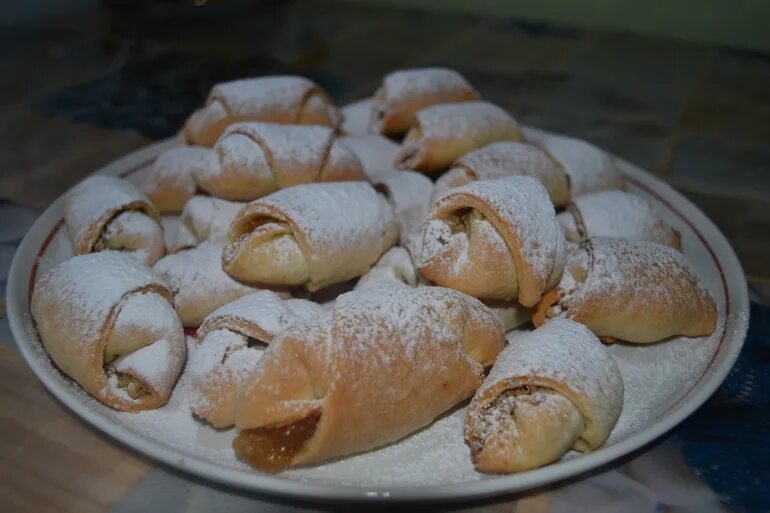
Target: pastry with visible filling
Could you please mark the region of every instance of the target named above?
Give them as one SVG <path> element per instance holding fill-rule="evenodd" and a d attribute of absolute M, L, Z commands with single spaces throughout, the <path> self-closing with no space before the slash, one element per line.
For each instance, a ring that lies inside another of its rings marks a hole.
<path fill-rule="evenodd" d="M 515 176 L 500 179 L 478 181 L 453 189 L 434 203 L 423 233 L 416 260 L 420 274 L 426 279 L 438 285 L 453 288 L 480 298 L 498 300 L 515 300 L 527 308 L 536 305 L 544 292 L 555 286 L 561 276 L 565 258 L 565 242 L 556 218 L 554 208 L 543 185 L 532 177 Z"/>
<path fill-rule="evenodd" d="M 512 473 L 536 468 L 557 460 L 571 448 L 585 453 L 601 446 L 607 439 L 619 416 L 623 403 L 623 383 L 618 366 L 603 344 L 583 325 L 566 319 L 558 319 L 534 331 L 516 333 L 509 337 L 509 342 L 471 402 L 465 421 L 465 436 L 475 468 L 481 472 Z"/>
<path fill-rule="evenodd" d="M 437 287 L 380 287 L 341 295 L 330 314 L 309 323 L 290 329 L 273 341 L 264 353 L 236 407 L 236 437 L 233 444 L 237 457 L 259 469 L 275 472 L 287 467 L 312 464 L 393 442 L 427 425 L 442 413 L 472 395 L 482 382 L 485 367 L 491 365 L 505 342 L 500 320 L 479 301 L 456 291 Z"/>
<path fill-rule="evenodd" d="M 248 204 L 237 215 L 230 228 L 222 260 L 224 270 L 238 280 L 263 286 L 303 286 L 312 291 L 362 275 L 378 260 L 380 256 L 398 241 L 399 227 L 392 208 L 387 199 L 366 182 L 341 182 L 333 183 L 301 185 L 282 190 Z"/>
<path fill-rule="evenodd" d="M 77 254 L 84 254 L 106 250 L 124 251 L 133 255 L 146 265 L 152 265 L 165 253 L 165 244 L 158 211 L 144 194 L 128 181 L 109 175 L 92 175 L 75 186 L 64 196 L 63 207 L 65 222 Z"/>
<path fill-rule="evenodd" d="M 137 411 L 157 408 L 166 403 L 184 366 L 186 351 L 183 328 L 171 304 L 172 293 L 149 268 L 130 255 L 113 250 L 72 257 L 42 275 L 35 285 L 31 302 L 31 310 L 41 342 L 56 366 L 102 403 L 121 411 Z"/>

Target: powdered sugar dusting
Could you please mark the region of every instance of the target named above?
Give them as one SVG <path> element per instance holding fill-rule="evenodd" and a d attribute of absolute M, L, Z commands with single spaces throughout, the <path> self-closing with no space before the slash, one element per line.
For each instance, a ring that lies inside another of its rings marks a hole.
<path fill-rule="evenodd" d="M 418 111 L 417 117 L 422 134 L 430 134 L 431 139 L 469 139 L 474 140 L 487 137 L 486 134 L 493 132 L 495 127 L 502 127 L 501 133 L 518 133 L 518 128 L 516 123 L 510 115 L 498 106 L 485 102 L 466 102 L 462 103 L 438 104 Z"/>
<path fill-rule="evenodd" d="M 617 169 L 614 157 L 582 140 L 554 134 L 549 134 L 537 130 L 525 129 L 524 133 L 527 140 L 543 148 L 558 162 L 563 166 L 570 179 L 570 189 L 573 197 L 593 192 L 623 188 L 623 181 Z"/>
<path fill-rule="evenodd" d="M 360 160 L 365 174 L 371 183 L 378 183 L 399 172 L 393 165 L 393 162 L 400 149 L 399 145 L 387 138 L 376 134 L 364 134 L 341 137 L 339 140 L 343 142 Z"/>
<path fill-rule="evenodd" d="M 582 324 L 566 320 L 558 320 L 549 323 L 532 332 L 509 336 L 509 345 L 500 355 L 481 388 L 479 394 L 501 382 L 520 377 L 525 378 L 525 383 L 537 386 L 546 386 L 550 382 L 561 383 L 575 395 L 570 398 L 586 417 L 586 432 L 589 440 L 603 440 L 610 432 L 620 413 L 623 402 L 623 382 L 617 364 L 596 337 Z M 483 415 L 485 409 L 472 407 L 472 420 L 477 421 L 475 415 Z"/>
<path fill-rule="evenodd" d="M 384 87 L 387 100 L 413 95 L 432 95 L 453 97 L 452 91 L 472 91 L 470 84 L 456 71 L 446 68 L 420 68 L 395 71 L 385 76 L 384 81 Z"/>
<path fill-rule="evenodd" d="M 285 110 L 299 107 L 306 92 L 316 86 L 313 82 L 303 77 L 288 75 L 270 76 L 237 80 L 216 85 L 212 90 L 209 102 L 215 98 L 227 105 L 231 114 L 237 116 L 246 116 L 254 112 L 259 112 L 269 108 L 278 108 Z"/>
<path fill-rule="evenodd" d="M 621 191 L 617 190 L 588 194 L 574 199 L 569 211 L 559 215 L 573 217 L 580 230 L 586 238 L 601 236 L 618 237 L 667 244 L 671 244 L 672 239 L 676 239 L 671 228 L 664 224 L 660 216 L 651 204 L 640 197 Z M 577 215 L 570 213 L 574 209 Z M 576 242 L 582 241 L 572 239 Z"/>

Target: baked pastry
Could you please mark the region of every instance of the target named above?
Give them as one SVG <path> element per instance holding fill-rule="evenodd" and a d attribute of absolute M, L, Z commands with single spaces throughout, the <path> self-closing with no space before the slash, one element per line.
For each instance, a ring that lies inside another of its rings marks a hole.
<path fill-rule="evenodd" d="M 682 249 L 680 233 L 665 223 L 652 205 L 641 197 L 617 190 L 589 194 L 577 197 L 568 205 L 565 211 L 556 215 L 568 241 L 578 244 L 589 238 L 600 236 L 606 236 L 653 242 L 667 245 L 681 251 Z"/>
<path fill-rule="evenodd" d="M 378 134 L 364 134 L 366 135 L 344 136 L 339 138 L 359 159 L 362 165 L 363 171 L 369 181 L 373 183 L 377 183 L 392 175 L 401 172 L 392 166 L 396 156 L 400 150 L 400 146 L 391 140 Z"/>
<path fill-rule="evenodd" d="M 153 163 L 144 183 L 144 192 L 160 213 L 178 213 L 195 194 L 197 186 L 191 172 L 193 168 L 200 167 L 200 162 L 209 159 L 209 149 L 200 147 L 177 147 L 166 151 L 159 155 Z"/>
<path fill-rule="evenodd" d="M 160 259 L 152 269 L 161 278 L 174 293 L 173 304 L 184 326 L 189 327 L 198 327 L 205 317 L 221 306 L 258 290 L 233 279 L 222 270 L 221 257 L 223 248 L 222 244 L 203 243 L 194 248 L 183 250 Z"/>
<path fill-rule="evenodd" d="M 229 125 L 240 122 L 258 121 L 262 122 L 286 124 L 321 125 L 336 128 L 340 120 L 340 115 L 330 98 L 317 84 L 303 77 L 286 75 L 284 76 L 269 76 L 237 80 L 218 84 L 213 87 L 204 106 L 192 114 L 187 120 L 183 129 L 183 135 L 188 143 L 203 146 L 212 146 Z"/>
<path fill-rule="evenodd" d="M 506 141 L 491 144 L 463 155 L 454 162 L 451 168 L 436 181 L 434 197 L 437 197 L 452 188 L 464 185 L 473 181 L 494 179 L 510 176 L 530 176 L 539 180 L 545 187 L 555 207 L 562 207 L 570 201 L 569 180 L 564 169 L 543 150 L 532 144 Z"/>
<path fill-rule="evenodd" d="M 542 148 L 557 162 L 563 167 L 569 178 L 570 194 L 572 198 L 586 194 L 606 190 L 623 189 L 624 185 L 622 177 L 618 171 L 615 158 L 605 152 L 582 140 L 561 135 L 547 133 L 531 128 L 524 128 L 523 132 L 527 141 Z"/>
<path fill-rule="evenodd" d="M 355 285 L 354 290 L 359 290 L 382 286 L 415 287 L 418 285 L 418 280 L 417 273 L 411 256 L 407 250 L 399 245 L 388 250 L 367 273 L 362 276 Z"/>
<path fill-rule="evenodd" d="M 534 311 L 533 308 L 524 307 L 516 301 L 487 300 L 483 303 L 500 318 L 505 332 L 508 332 L 530 322 Z"/>
<path fill-rule="evenodd" d="M 373 101 L 372 98 L 367 98 L 342 106 L 340 110 L 342 119 L 340 126 L 340 130 L 341 134 L 349 136 L 355 136 L 369 134 L 370 122 Z"/>
<path fill-rule="evenodd" d="M 372 266 L 383 253 L 397 242 L 399 231 L 397 221 L 388 200 L 366 182 L 342 182 L 301 185 L 282 190 L 250 203 L 239 212 L 231 226 L 222 259 L 224 270 L 233 277 L 244 282 L 275 286 L 303 286 L 312 291 L 362 275 Z"/>
<path fill-rule="evenodd" d="M 224 244 L 230 224 L 236 215 L 245 204 L 241 202 L 233 202 L 208 196 L 194 196 L 185 206 L 181 213 L 180 222 L 169 252 L 176 252 L 182 249 L 188 249 L 204 242 Z"/>
<path fill-rule="evenodd" d="M 110 250 L 74 257 L 59 264 L 42 275 L 35 285 L 31 301 L 31 310 L 42 344 L 57 367 L 99 401 L 120 411 L 137 411 L 160 407 L 167 402 L 185 362 L 186 350 L 183 329 L 171 305 L 171 293 L 144 263 L 125 253 Z"/>
<path fill-rule="evenodd" d="M 558 286 L 547 293 L 537 307 L 533 320 L 537 327 L 553 318 L 564 317 L 584 324 L 598 336 L 609 340 L 616 339 L 638 343 L 649 343 L 680 335 L 694 337 L 711 334 L 716 328 L 717 309 L 712 296 L 700 283 L 685 256 L 669 246 L 646 242 L 604 237 L 598 237 L 586 240 L 579 248 L 569 253 L 563 276 Z"/>
<path fill-rule="evenodd" d="M 427 425 L 442 413 L 474 393 L 483 380 L 485 366 L 491 365 L 504 344 L 503 331 L 498 318 L 478 301 L 457 291 L 436 287 L 380 287 L 341 295 L 330 314 L 312 323 L 290 329 L 270 343 L 236 407 L 236 436 L 233 446 L 239 458 L 260 469 L 274 471 L 290 466 L 311 464 L 393 442 Z"/>
<path fill-rule="evenodd" d="M 278 334 L 295 325 L 312 319 L 324 313 L 320 305 L 303 299 L 283 299 L 275 293 L 265 290 L 244 296 L 217 309 L 207 316 L 197 331 L 196 336 L 198 343 L 191 355 L 189 366 L 191 392 L 190 399 L 190 408 L 195 415 L 206 420 L 216 428 L 224 428 L 233 425 L 235 418 L 235 405 L 238 395 L 253 371 L 266 346 Z"/>
<path fill-rule="evenodd" d="M 83 254 L 113 249 L 131 253 L 142 262 L 151 265 L 164 255 L 165 247 L 159 214 L 148 198 L 129 182 L 118 177 L 107 175 L 95 175 L 87 178 L 75 186 L 64 196 L 63 205 L 64 217 L 76 254 Z"/>
<path fill-rule="evenodd" d="M 446 68 L 418 68 L 394 71 L 384 77 L 382 85 L 374 94 L 371 115 L 371 124 L 373 131 L 392 136 L 403 134 L 411 127 L 415 120 L 415 115 L 419 110 L 432 105 L 479 100 L 479 95 L 460 73 Z"/>
<path fill-rule="evenodd" d="M 533 177 L 513 176 L 494 180 L 477 181 L 451 190 L 432 205 L 428 220 L 424 227 L 419 255 L 416 259 L 419 272 L 426 279 L 438 285 L 453 288 L 474 296 L 487 299 L 516 300 L 527 308 L 536 305 L 544 292 L 557 284 L 563 268 L 565 257 L 565 242 L 555 215 L 554 208 L 543 185 Z"/>
<path fill-rule="evenodd" d="M 377 184 L 377 189 L 384 193 L 392 205 L 400 226 L 400 243 L 403 245 L 411 234 L 419 232 L 422 228 L 430 208 L 433 189 L 433 182 L 424 175 L 411 171 L 404 170 L 388 176 Z"/>
<path fill-rule="evenodd" d="M 617 364 L 604 346 L 584 325 L 565 319 L 559 319 L 531 332 L 522 332 L 509 337 L 509 344 L 499 357 L 482 386 L 473 398 L 465 418 L 465 438 L 471 450 L 471 457 L 476 469 L 483 472 L 512 473 L 539 467 L 557 460 L 571 448 L 583 452 L 594 450 L 606 441 L 620 414 L 623 403 L 623 383 Z"/>
<path fill-rule="evenodd" d="M 412 169 L 429 173 L 446 170 L 457 158 L 468 152 L 498 141 L 522 141 L 523 137 L 516 122 L 511 115 L 499 107 L 488 102 L 467 102 L 461 103 L 435 105 L 418 111 L 414 122 L 402 142 L 402 148 L 395 161 L 395 168 Z"/>
<path fill-rule="evenodd" d="M 209 152 L 209 158 L 200 160 L 198 165 L 191 170 L 198 185 L 213 196 L 232 200 L 247 201 L 256 199 L 281 189 L 304 183 L 358 180 L 365 180 L 360 161 L 343 143 L 336 139 L 332 130 L 328 127 L 284 125 L 265 123 L 239 123 L 229 127 Z"/>

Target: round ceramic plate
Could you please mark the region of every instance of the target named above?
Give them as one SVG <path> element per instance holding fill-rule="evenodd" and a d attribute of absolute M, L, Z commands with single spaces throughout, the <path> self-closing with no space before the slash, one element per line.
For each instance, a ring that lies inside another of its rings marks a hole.
<path fill-rule="evenodd" d="M 129 446 L 168 465 L 211 480 L 262 493 L 318 500 L 454 500 L 508 494 L 575 476 L 622 457 L 649 442 L 684 420 L 716 390 L 731 368 L 741 348 L 747 328 L 749 302 L 744 274 L 730 245 L 709 219 L 679 193 L 649 174 L 621 160 L 617 165 L 627 180 L 629 191 L 647 198 L 659 209 L 666 221 L 682 233 L 684 251 L 715 298 L 721 318 L 715 334 L 699 339 L 675 339 L 647 346 L 613 345 L 610 349 L 618 361 L 625 383 L 624 410 L 606 445 L 589 454 L 569 453 L 560 461 L 539 469 L 508 476 L 483 475 L 474 471 L 461 431 L 465 404 L 447 413 L 427 428 L 389 446 L 318 466 L 269 475 L 254 471 L 235 459 L 230 446 L 234 431 L 217 431 L 192 418 L 186 404 L 187 387 L 184 373 L 168 404 L 157 410 L 135 414 L 117 412 L 96 402 L 55 368 L 40 345 L 30 314 L 29 300 L 36 276 L 74 254 L 62 217 L 61 198 L 52 204 L 39 218 L 23 240 L 14 259 L 7 288 L 8 316 L 20 350 L 37 376 L 55 396 L 90 424 Z M 123 176 L 138 184 L 152 159 L 173 144 L 169 141 L 134 152 L 97 172 Z"/>

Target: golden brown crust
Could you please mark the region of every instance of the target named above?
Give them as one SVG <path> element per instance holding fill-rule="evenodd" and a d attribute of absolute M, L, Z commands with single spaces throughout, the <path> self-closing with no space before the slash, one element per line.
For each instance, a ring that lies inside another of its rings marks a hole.
<path fill-rule="evenodd" d="M 312 126 L 279 125 L 264 123 L 239 123 L 229 127 L 218 141 L 213 149 L 213 157 L 207 164 L 195 168 L 192 173 L 199 186 L 214 196 L 227 199 L 245 201 L 257 199 L 278 190 L 305 183 L 366 180 L 360 160 L 340 141 L 336 139 L 332 130 L 326 127 Z"/>
<path fill-rule="evenodd" d="M 402 144 L 402 150 L 396 158 L 395 167 L 403 169 L 411 169 L 431 173 L 447 169 L 452 162 L 465 153 L 497 141 L 522 141 L 523 137 L 516 122 L 507 112 L 492 104 L 485 102 L 464 102 L 466 103 L 436 105 L 417 111 L 416 120 L 407 134 Z"/>
<path fill-rule="evenodd" d="M 236 417 L 238 432 L 262 427 L 286 425 L 319 414 L 320 419 L 312 436 L 291 461 L 291 465 L 304 465 L 363 450 L 394 441 L 426 425 L 441 413 L 470 395 L 480 384 L 483 377 L 482 364 L 490 364 L 503 346 L 503 331 L 498 318 L 479 302 L 458 292 L 435 287 L 413 288 L 382 288 L 340 296 L 331 316 L 315 323 L 290 330 L 275 340 L 265 353 L 251 383 L 243 393 Z"/>
<path fill-rule="evenodd" d="M 341 119 L 339 113 L 326 93 L 311 81 L 301 77 L 289 76 L 269 76 L 217 84 L 212 90 L 205 106 L 191 115 L 186 122 L 183 131 L 184 138 L 191 144 L 210 147 L 214 145 L 226 128 L 234 123 L 256 121 L 285 124 L 325 125 L 336 129 Z"/>
<path fill-rule="evenodd" d="M 405 133 L 415 121 L 416 112 L 431 105 L 472 101 L 479 100 L 479 95 L 458 72 L 443 68 L 422 68 L 420 69 L 401 70 L 388 74 L 384 79 L 382 85 L 374 95 L 372 109 L 372 126 L 376 132 L 392 136 Z"/>
<path fill-rule="evenodd" d="M 543 150 L 531 144 L 519 142 L 504 141 L 491 144 L 462 156 L 454 162 L 444 181 L 447 187 L 455 187 L 474 180 L 487 180 L 501 178 L 509 176 L 531 176 L 541 182 L 547 190 L 552 202 L 557 208 L 566 205 L 570 200 L 569 181 L 566 171 Z M 454 170 L 458 168 L 463 169 L 464 173 Z M 442 176 L 437 182 L 437 188 L 441 181 Z"/>
<path fill-rule="evenodd" d="M 337 183 L 302 185 L 279 191 L 267 197 L 250 203 L 240 211 L 231 225 L 222 261 L 224 270 L 236 278 L 251 283 L 274 285 L 303 285 L 312 291 L 362 275 L 372 266 L 383 253 L 397 242 L 399 230 L 392 208 L 384 197 L 376 192 L 372 186 L 364 182 L 343 182 Z"/>
<path fill-rule="evenodd" d="M 546 321 L 548 317 L 562 316 L 587 325 L 598 337 L 609 337 L 636 343 L 651 343 L 673 336 L 697 337 L 712 334 L 716 328 L 717 308 L 711 295 L 701 284 L 683 255 L 670 247 L 653 243 L 598 237 L 584 242 L 580 249 L 571 253 L 566 266 L 565 275 L 556 292 L 548 296 L 537 309 L 544 314 L 534 318 L 536 325 Z M 552 303 L 558 294 L 558 300 L 550 309 L 546 303 Z"/>
<path fill-rule="evenodd" d="M 490 299 L 516 300 L 526 307 L 537 305 L 544 291 L 556 285 L 561 274 L 564 258 L 564 240 L 557 224 L 552 205 L 543 186 L 533 178 L 515 176 L 496 180 L 476 182 L 453 190 L 434 203 L 430 217 L 423 234 L 423 244 L 418 267 L 423 276 L 434 283 Z M 463 212 L 471 211 L 470 228 L 460 225 L 450 227 Z M 455 236 L 446 230 L 459 232 Z"/>
<path fill-rule="evenodd" d="M 161 379 L 153 379 L 134 374 L 133 378 L 141 381 L 146 393 L 140 397 L 131 398 L 110 379 L 105 358 L 105 348 L 122 313 L 122 305 L 131 298 L 144 294 L 154 294 L 170 303 L 172 294 L 148 268 L 129 255 L 111 251 L 73 257 L 49 271 L 39 279 L 32 294 L 31 309 L 41 341 L 57 367 L 83 387 L 87 392 L 103 403 L 121 411 L 137 411 L 156 408 L 166 403 L 184 361 L 185 349 L 181 325 L 171 309 L 159 321 L 167 350 L 157 353 L 168 360 L 168 375 Z M 154 334 L 145 331 L 142 325 L 129 323 L 121 325 L 120 342 L 125 345 L 134 337 L 145 338 Z M 140 347 L 157 343 L 158 339 L 151 338 L 140 342 Z"/>

